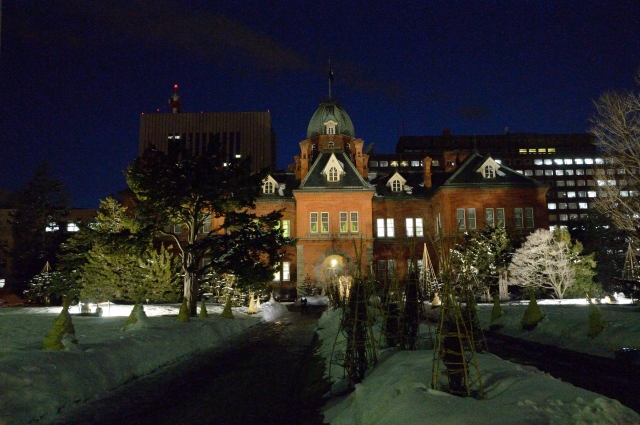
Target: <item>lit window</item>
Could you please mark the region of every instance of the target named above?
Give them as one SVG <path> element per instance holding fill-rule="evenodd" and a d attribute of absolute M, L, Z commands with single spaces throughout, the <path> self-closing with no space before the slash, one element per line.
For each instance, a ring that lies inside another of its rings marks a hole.
<path fill-rule="evenodd" d="M 322 212 L 321 215 L 321 233 L 328 233 L 329 231 L 329 213 L 327 212 Z"/>
<path fill-rule="evenodd" d="M 571 180 L 567 181 L 566 182 L 566 186 L 575 186 L 575 181 Z"/>
<path fill-rule="evenodd" d="M 620 196 L 623 197 L 627 197 L 629 196 L 629 192 L 627 191 L 620 191 Z"/>
<path fill-rule="evenodd" d="M 457 219 L 458 229 L 464 229 L 466 228 L 465 211 L 464 209 L 457 209 Z"/>
<path fill-rule="evenodd" d="M 559 220 L 562 221 L 568 221 L 568 214 L 560 214 L 559 216 Z"/>
<path fill-rule="evenodd" d="M 531 153 L 535 154 L 537 151 L 538 150 L 534 148 L 530 148 L 529 150 L 528 148 L 528 153 L 532 154 Z"/>
<path fill-rule="evenodd" d="M 338 171 L 336 167 L 330 167 L 329 171 L 328 172 L 328 181 L 331 182 L 337 182 L 338 180 Z"/>
<path fill-rule="evenodd" d="M 351 212 L 350 215 L 350 220 L 351 232 L 358 232 L 359 230 L 358 212 Z"/>
<path fill-rule="evenodd" d="M 380 218 L 376 220 L 378 237 L 394 237 L 394 219 L 390 218 L 388 219 Z"/>
<path fill-rule="evenodd" d="M 79 225 L 73 222 L 68 222 L 67 225 L 67 231 L 70 232 L 75 232 L 79 231 Z"/>
<path fill-rule="evenodd" d="M 50 222 L 47 226 L 45 230 L 47 231 L 45 232 L 54 232 L 59 230 L 59 228 L 58 224 L 54 222 Z"/>
<path fill-rule="evenodd" d="M 314 233 L 318 233 L 318 213 L 316 212 L 311 212 L 310 215 L 310 232 Z"/>
<path fill-rule="evenodd" d="M 380 161 L 380 167 L 388 167 L 388 161 Z"/>
<path fill-rule="evenodd" d="M 525 154 L 527 153 L 527 149 L 525 149 L 521 148 L 520 150 L 519 148 L 519 153 L 521 154 Z"/>
<path fill-rule="evenodd" d="M 578 191 L 578 197 L 585 197 L 587 196 L 585 191 Z"/>
<path fill-rule="evenodd" d="M 567 192 L 567 197 L 570 198 L 575 198 L 576 196 L 576 192 L 570 191 L 571 192 Z"/>
<path fill-rule="evenodd" d="M 340 224 L 339 231 L 342 232 L 347 232 L 348 230 L 348 216 L 347 212 L 340 212 L 339 216 L 340 218 Z"/>
<path fill-rule="evenodd" d="M 535 176 L 541 176 L 545 173 L 543 172 L 545 171 L 541 170 L 537 169 L 539 170 L 535 170 Z"/>
<path fill-rule="evenodd" d="M 577 169 L 576 171 L 576 175 L 584 175 L 585 173 L 584 174 L 585 170 L 583 169 Z"/>
<path fill-rule="evenodd" d="M 369 166 L 372 167 L 378 167 L 378 161 L 370 161 Z"/>
<path fill-rule="evenodd" d="M 493 227 L 495 223 L 494 216 L 494 212 L 493 208 L 488 208 L 484 210 L 486 211 L 485 212 L 486 226 L 489 227 Z"/>
<path fill-rule="evenodd" d="M 551 210 L 555 210 L 557 207 L 556 203 L 548 203 L 548 209 Z"/>
<path fill-rule="evenodd" d="M 386 225 L 387 237 L 394 237 L 395 232 L 394 231 L 394 219 L 392 218 L 387 218 L 386 221 Z"/>
<path fill-rule="evenodd" d="M 282 220 L 282 231 L 283 237 L 290 237 L 290 220 Z M 210 220 L 209 222 L 209 228 L 210 226 Z"/>
<path fill-rule="evenodd" d="M 564 170 L 555 170 L 555 175 L 559 176 L 563 176 L 564 174 Z"/>
<path fill-rule="evenodd" d="M 564 159 L 564 164 L 567 165 L 573 165 L 573 160 L 571 159 Z"/>
<path fill-rule="evenodd" d="M 554 148 L 548 148 L 547 150 L 549 154 L 555 153 L 556 151 L 556 149 Z"/>
<path fill-rule="evenodd" d="M 554 159 L 554 163 L 557 165 L 563 165 L 563 160 L 561 159 Z"/>
<path fill-rule="evenodd" d="M 282 265 L 282 277 L 283 281 L 290 281 L 290 262 L 283 262 Z"/>
<path fill-rule="evenodd" d="M 582 165 L 584 164 L 584 160 L 582 159 L 576 158 L 578 159 L 574 159 L 575 163 L 575 164 Z"/>
<path fill-rule="evenodd" d="M 420 165 L 420 161 L 411 161 L 411 166 L 414 167 L 419 167 Z"/>
<path fill-rule="evenodd" d="M 596 198 L 597 196 L 597 192 L 595 191 L 588 191 L 587 194 L 588 197 L 591 198 Z"/>
<path fill-rule="evenodd" d="M 541 159 L 534 159 L 534 165 L 543 165 L 543 160 Z"/>
<path fill-rule="evenodd" d="M 533 171 L 531 170 L 524 170 L 524 175 L 527 176 L 533 176 Z"/>
<path fill-rule="evenodd" d="M 514 211 L 516 228 L 522 228 L 523 226 L 523 213 L 522 208 L 515 208 Z"/>
<path fill-rule="evenodd" d="M 574 175 L 574 170 L 565 170 L 565 175 L 571 176 Z"/>
<path fill-rule="evenodd" d="M 494 168 L 490 165 L 486 165 L 484 168 L 483 173 L 484 178 L 495 178 L 495 172 Z"/>
<path fill-rule="evenodd" d="M 588 209 L 588 203 L 584 202 L 582 202 L 578 204 L 580 209 Z"/>
<path fill-rule="evenodd" d="M 600 164 L 604 164 L 604 160 L 601 158 L 596 158 L 595 160 L 595 164 L 602 165 Z"/>
<path fill-rule="evenodd" d="M 559 191 L 557 195 L 558 198 L 566 198 L 567 194 L 566 192 L 560 191 Z"/>
<path fill-rule="evenodd" d="M 505 212 L 503 208 L 497 208 L 496 211 L 497 227 L 501 229 L 505 228 Z"/>
<path fill-rule="evenodd" d="M 546 176 L 553 176 L 553 170 L 546 170 L 544 171 L 545 175 Z"/>
<path fill-rule="evenodd" d="M 414 235 L 414 223 L 413 218 L 407 218 L 405 219 L 406 227 L 406 236 L 409 237 L 413 237 Z"/>
<path fill-rule="evenodd" d="M 590 165 L 594 164 L 594 160 L 590 158 L 588 158 L 584 160 L 584 163 Z"/>
<path fill-rule="evenodd" d="M 559 209 L 566 209 L 568 208 L 568 204 L 566 203 L 559 203 L 558 205 Z"/>
<path fill-rule="evenodd" d="M 545 165 L 552 165 L 553 163 L 552 159 L 545 159 L 544 162 Z"/>
<path fill-rule="evenodd" d="M 275 190 L 274 187 L 273 183 L 270 181 L 268 181 L 264 183 L 263 188 L 263 192 L 266 194 L 273 194 Z"/>

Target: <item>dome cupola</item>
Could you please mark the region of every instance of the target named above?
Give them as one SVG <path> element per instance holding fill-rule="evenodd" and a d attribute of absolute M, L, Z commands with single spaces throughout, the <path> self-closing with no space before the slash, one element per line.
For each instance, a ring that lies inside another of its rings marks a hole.
<path fill-rule="evenodd" d="M 355 138 L 355 131 L 351 120 L 347 113 L 336 100 L 330 99 L 320 104 L 320 105 L 310 120 L 307 131 L 307 137 L 308 139 L 318 135 L 331 134 L 344 135 L 350 137 Z"/>

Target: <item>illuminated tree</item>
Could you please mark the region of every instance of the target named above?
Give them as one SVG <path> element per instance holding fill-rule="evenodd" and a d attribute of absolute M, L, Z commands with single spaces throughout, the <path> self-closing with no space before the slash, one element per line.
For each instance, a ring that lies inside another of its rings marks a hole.
<path fill-rule="evenodd" d="M 592 125 L 590 131 L 595 137 L 595 143 L 599 150 L 607 158 L 605 164 L 596 170 L 595 178 L 598 185 L 598 198 L 593 198 L 593 202 L 598 210 L 611 218 L 615 227 L 625 230 L 638 243 L 637 231 L 640 225 L 640 198 L 639 194 L 640 188 L 640 94 L 632 91 L 624 92 L 612 92 L 604 93 L 595 103 L 597 114 L 591 119 Z M 640 84 L 640 73 L 637 79 Z"/>

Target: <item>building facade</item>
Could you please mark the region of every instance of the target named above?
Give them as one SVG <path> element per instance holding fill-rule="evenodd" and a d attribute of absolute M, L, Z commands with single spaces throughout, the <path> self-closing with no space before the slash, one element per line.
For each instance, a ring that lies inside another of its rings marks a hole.
<path fill-rule="evenodd" d="M 476 149 L 450 149 L 446 147 L 430 152 L 417 152 L 376 155 L 365 149 L 364 141 L 356 137 L 354 127 L 346 112 L 336 101 L 329 100 L 321 104 L 310 120 L 306 139 L 300 142 L 300 152 L 287 172 L 274 172 L 263 181 L 262 194 L 257 203 L 257 210 L 265 212 L 284 208 L 282 227 L 296 242 L 296 246 L 287 248 L 280 272 L 274 280 L 284 288 L 295 288 L 303 283 L 320 285 L 332 277 L 353 273 L 354 265 L 359 259 L 361 269 L 383 280 L 392 275 L 402 277 L 409 270 L 411 259 L 421 259 L 425 243 L 437 268 L 435 249 L 440 244 L 451 244 L 465 232 L 478 230 L 489 226 L 505 228 L 512 233 L 525 235 L 537 228 L 549 227 L 547 208 L 547 185 L 509 167 L 504 162 L 479 153 Z"/>

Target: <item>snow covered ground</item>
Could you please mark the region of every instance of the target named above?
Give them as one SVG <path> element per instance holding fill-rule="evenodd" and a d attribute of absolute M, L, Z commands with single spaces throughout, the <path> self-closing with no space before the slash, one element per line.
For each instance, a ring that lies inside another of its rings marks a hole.
<path fill-rule="evenodd" d="M 144 306 L 149 319 L 146 327 L 122 332 L 121 327 L 132 306 L 102 306 L 105 317 L 72 317 L 81 350 L 60 352 L 42 351 L 42 342 L 61 308 L 0 308 L 0 424 L 18 424 L 54 418 L 58 410 L 68 404 L 87 402 L 137 377 L 151 373 L 193 353 L 224 342 L 225 337 L 240 332 L 262 320 L 274 320 L 286 312 L 286 307 L 277 303 L 262 304 L 258 315 L 248 316 L 245 308 L 234 308 L 235 321 L 215 316 L 223 309 L 219 306 L 207 306 L 211 316 L 207 319 L 193 318 L 189 324 L 175 322 L 178 306 Z M 640 424 L 640 416 L 616 401 L 560 381 L 531 367 L 517 365 L 488 354 L 478 355 L 486 396 L 483 400 L 456 397 L 430 388 L 432 350 L 412 351 L 383 350 L 378 352 L 379 364 L 351 394 L 331 399 L 324 410 L 325 421 L 332 424 L 421 424 L 433 421 L 444 424 Z M 552 301 L 539 303 L 546 317 L 533 332 L 523 332 L 519 324 L 525 305 L 517 303 L 503 305 L 504 315 L 499 321 L 505 334 L 611 358 L 615 349 L 623 347 L 640 348 L 640 309 L 634 306 L 614 305 L 600 306 L 604 317 L 609 322 L 605 331 L 593 339 L 586 336 L 588 319 L 586 305 L 572 305 Z M 329 357 L 336 335 L 340 315 L 336 312 L 326 312 L 320 321 L 318 333 L 323 344 L 319 353 Z M 479 305 L 479 314 L 484 326 L 488 325 L 492 305 Z M 317 297 L 308 297 L 309 305 L 323 304 L 327 300 Z M 341 376 L 341 371 L 334 367 L 331 373 L 337 378 Z"/>
<path fill-rule="evenodd" d="M 502 360 L 492 354 L 479 354 L 477 358 L 486 395 L 482 400 L 457 397 L 431 388 L 432 350 L 401 351 L 386 349 L 378 352 L 379 364 L 351 394 L 330 400 L 324 410 L 325 422 L 335 425 L 350 424 L 392 424 L 397 425 L 427 423 L 432 419 L 441 425 L 476 424 L 522 425 L 527 424 L 640 424 L 640 415 L 615 400 L 572 386 L 529 366 L 522 366 Z M 608 325 L 604 332 L 593 339 L 587 337 L 588 325 L 588 308 L 583 301 L 580 305 L 550 301 L 540 303 L 546 318 L 531 332 L 522 331 L 520 321 L 526 306 L 519 303 L 503 306 L 505 314 L 500 321 L 505 334 L 588 353 L 611 357 L 615 349 L 623 347 L 640 348 L 640 308 L 633 306 L 609 305 L 600 306 Z M 339 312 L 326 312 L 319 324 L 319 333 L 322 344 L 322 355 L 330 357 L 339 322 Z M 484 326 L 488 326 L 492 305 L 479 305 L 479 315 Z M 333 366 L 331 372 L 335 390 L 340 391 L 342 371 Z"/>
<path fill-rule="evenodd" d="M 134 330 L 121 331 L 125 320 L 133 306 L 103 305 L 104 317 L 73 316 L 76 337 L 79 343 L 79 351 L 42 351 L 43 340 L 62 307 L 25 307 L 0 309 L 0 425 L 30 423 L 39 419 L 45 423 L 56 416 L 57 412 L 66 405 L 87 402 L 138 377 L 154 372 L 196 352 L 224 342 L 225 338 L 240 332 L 262 320 L 273 320 L 287 312 L 286 307 L 276 302 L 261 304 L 260 313 L 248 316 L 245 308 L 233 308 L 235 320 L 218 317 L 223 307 L 210 305 L 206 308 L 211 315 L 206 319 L 192 318 L 190 323 L 180 323 L 175 320 L 180 305 L 145 305 L 145 312 L 149 316 L 144 326 Z M 77 308 L 71 307 L 70 313 L 78 313 Z"/>

